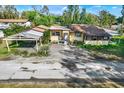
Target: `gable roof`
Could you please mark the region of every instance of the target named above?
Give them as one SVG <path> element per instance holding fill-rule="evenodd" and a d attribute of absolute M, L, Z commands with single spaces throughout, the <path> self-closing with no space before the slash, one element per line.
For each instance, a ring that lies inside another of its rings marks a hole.
<path fill-rule="evenodd" d="M 79 24 L 73 24 L 69 26 L 70 29 L 75 32 L 84 32 L 84 31 Z"/>
<path fill-rule="evenodd" d="M 0 22 L 3 23 L 24 23 L 28 21 L 27 19 L 0 19 Z"/>
<path fill-rule="evenodd" d="M 89 36 L 108 36 L 106 37 L 112 36 L 110 34 L 105 31 L 105 30 L 92 25 L 87 25 L 79 24 L 77 25 L 72 25 L 71 28 L 72 31 L 77 31 L 82 32 Z"/>

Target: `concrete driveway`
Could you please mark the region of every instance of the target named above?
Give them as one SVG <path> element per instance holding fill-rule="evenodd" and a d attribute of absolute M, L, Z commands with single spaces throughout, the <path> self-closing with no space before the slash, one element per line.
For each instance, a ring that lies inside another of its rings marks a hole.
<path fill-rule="evenodd" d="M 17 57 L 16 58 L 12 60 L 0 61 L 0 80 L 22 80 L 41 79 L 52 79 L 56 80 L 61 79 L 70 79 L 74 78 L 83 79 L 123 79 L 124 77 L 124 63 L 103 61 L 100 61 L 91 56 L 89 52 L 83 49 L 78 49 L 73 46 L 69 47 L 70 46 L 66 46 L 54 44 L 50 46 L 50 56 L 48 57 L 31 57 L 27 58 Z"/>

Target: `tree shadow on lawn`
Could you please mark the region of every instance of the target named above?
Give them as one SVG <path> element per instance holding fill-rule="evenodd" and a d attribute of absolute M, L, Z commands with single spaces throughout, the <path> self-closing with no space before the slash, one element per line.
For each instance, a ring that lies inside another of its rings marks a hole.
<path fill-rule="evenodd" d="M 69 58 L 63 58 L 61 63 L 63 67 L 65 67 L 72 73 L 74 73 L 80 71 L 80 70 L 77 66 L 76 64 L 84 65 L 84 64 L 89 62 L 96 63 L 96 64 L 99 63 L 102 65 L 105 65 L 105 68 L 106 72 L 110 71 L 106 68 L 110 68 L 110 70 L 113 69 L 113 71 L 118 72 L 119 72 L 120 68 L 122 69 L 120 70 L 124 71 L 124 68 L 122 68 L 120 67 L 123 63 L 119 63 L 113 62 L 110 61 L 110 62 L 103 59 L 95 58 L 95 56 L 93 60 L 91 56 L 91 60 L 90 58 L 87 58 L 87 60 L 83 59 L 80 60 L 80 57 L 84 56 L 84 58 L 88 57 L 84 55 L 86 54 L 82 54 L 81 51 L 79 53 L 75 53 L 77 52 L 70 50 L 72 51 L 66 50 L 63 51 L 61 51 L 59 52 L 69 57 L 70 57 L 70 55 L 73 57 Z M 74 87 L 89 87 L 87 86 L 91 85 L 89 86 L 94 85 L 94 82 L 91 80 L 90 82 L 87 78 L 86 81 L 85 79 L 86 84 L 82 83 L 84 82 L 84 79 L 82 82 L 81 79 L 72 77 L 69 78 L 71 78 L 70 81 L 67 81 L 72 83 L 69 83 L 69 86 Z M 122 74 L 120 72 L 119 74 L 113 73 L 108 73 L 112 76 L 109 78 L 108 76 L 107 81 L 115 82 L 114 83 L 118 85 L 119 84 L 124 82 L 123 77 L 119 76 Z M 92 80 L 92 75 L 90 74 L 93 73 L 96 73 L 92 71 L 91 72 L 91 73 L 84 72 L 86 73 L 84 74 L 88 75 Z M 98 81 L 100 81 L 100 82 L 104 80 L 105 79 L 101 77 Z M 104 86 L 93 86 L 96 87 L 106 87 Z M 113 87 L 118 87 L 115 85 L 113 85 Z M 118 65 L 119 65 L 120 65 L 119 68 Z M 84 71 L 86 71 L 85 69 Z"/>

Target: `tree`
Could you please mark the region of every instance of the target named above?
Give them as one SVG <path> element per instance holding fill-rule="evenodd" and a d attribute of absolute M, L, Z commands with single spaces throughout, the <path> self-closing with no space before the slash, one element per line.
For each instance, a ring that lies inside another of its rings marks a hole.
<path fill-rule="evenodd" d="M 42 42 L 44 44 L 48 44 L 50 41 L 50 31 L 48 30 L 46 31 L 45 31 L 43 35 Z"/>
<path fill-rule="evenodd" d="M 88 13 L 85 15 L 84 24 L 97 25 L 99 25 L 99 20 L 98 16 L 94 15 L 90 13 Z"/>
<path fill-rule="evenodd" d="M 109 13 L 108 15 L 109 19 L 108 23 L 109 25 L 109 27 L 110 29 L 112 25 L 116 23 L 116 17 L 113 15 Z"/>
<path fill-rule="evenodd" d="M 86 15 L 86 9 L 84 8 L 81 9 L 80 18 L 80 23 L 84 24 L 85 23 Z"/>
<path fill-rule="evenodd" d="M 15 7 L 14 5 L 8 5 L 4 6 L 0 6 L 0 18 L 1 18 L 4 19 L 2 18 L 10 19 L 14 19 L 19 18 L 19 13 Z"/>
<path fill-rule="evenodd" d="M 62 22 L 62 24 L 70 25 L 71 24 L 75 23 L 79 23 L 80 17 L 80 10 L 78 5 L 68 5 L 67 8 L 68 9 L 64 11 L 62 17 L 63 24 Z"/>
<path fill-rule="evenodd" d="M 109 13 L 108 11 L 103 10 L 99 12 L 100 24 L 102 27 L 112 27 L 110 26 L 116 22 L 115 16 Z"/>
<path fill-rule="evenodd" d="M 40 10 L 42 14 L 49 15 L 49 9 L 47 5 L 44 5 L 42 9 Z"/>
<path fill-rule="evenodd" d="M 122 24 L 123 19 L 122 15 L 121 17 L 119 17 L 116 19 L 118 24 Z"/>
<path fill-rule="evenodd" d="M 74 5 L 76 6 L 73 6 L 73 19 L 72 23 L 79 23 L 80 15 L 80 10 L 78 5 Z"/>

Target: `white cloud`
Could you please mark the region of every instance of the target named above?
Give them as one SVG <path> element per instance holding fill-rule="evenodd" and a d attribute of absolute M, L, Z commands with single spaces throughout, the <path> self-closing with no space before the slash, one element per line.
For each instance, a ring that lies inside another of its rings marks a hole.
<path fill-rule="evenodd" d="M 66 10 L 68 8 L 66 6 L 62 8 L 62 11 Z"/>
<path fill-rule="evenodd" d="M 99 8 L 103 6 L 100 5 L 96 5 L 93 7 L 98 7 Z"/>
<path fill-rule="evenodd" d="M 112 9 L 116 9 L 118 7 L 115 6 L 113 7 L 112 8 Z"/>

